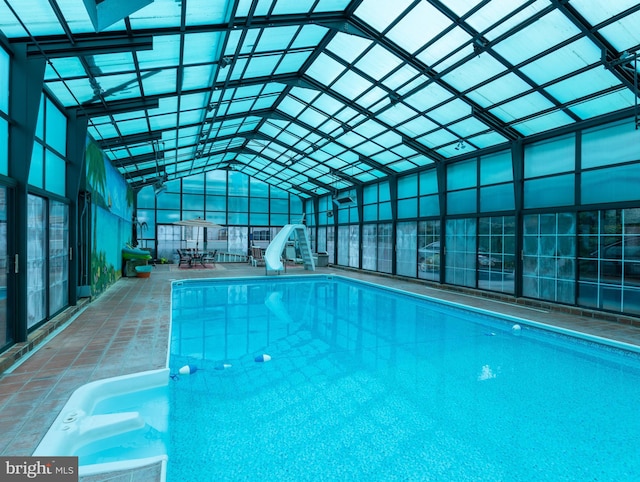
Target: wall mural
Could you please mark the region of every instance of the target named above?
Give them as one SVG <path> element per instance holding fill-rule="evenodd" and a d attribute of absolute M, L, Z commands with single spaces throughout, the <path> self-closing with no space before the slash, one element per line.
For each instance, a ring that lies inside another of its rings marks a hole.
<path fill-rule="evenodd" d="M 127 243 L 131 243 L 133 203 L 133 191 L 127 184 L 122 176 L 111 164 L 95 141 L 88 137 L 86 147 L 86 166 L 87 188 L 91 193 L 92 224 L 91 231 L 91 265 L 90 269 L 91 291 L 93 296 L 100 294 L 109 286 L 122 276 L 122 249 Z"/>

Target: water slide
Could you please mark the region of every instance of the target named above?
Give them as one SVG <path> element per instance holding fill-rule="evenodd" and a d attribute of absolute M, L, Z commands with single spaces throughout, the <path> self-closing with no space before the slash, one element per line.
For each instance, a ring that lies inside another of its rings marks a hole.
<path fill-rule="evenodd" d="M 315 265 L 311 251 L 307 235 L 307 229 L 305 225 L 301 224 L 287 224 L 282 228 L 268 246 L 264 256 L 267 271 L 280 271 L 284 270 L 284 266 L 282 262 L 282 253 L 292 234 L 296 235 L 304 264 L 305 269 L 315 271 Z"/>

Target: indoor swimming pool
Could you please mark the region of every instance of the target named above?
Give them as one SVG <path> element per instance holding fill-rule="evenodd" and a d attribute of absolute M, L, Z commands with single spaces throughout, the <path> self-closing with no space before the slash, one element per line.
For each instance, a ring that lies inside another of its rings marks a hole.
<path fill-rule="evenodd" d="M 640 357 L 638 353 L 541 329 L 516 319 L 502 318 L 390 289 L 333 276 L 281 277 L 173 282 L 169 396 L 168 481 L 221 480 L 635 480 L 640 479 L 640 457 L 636 454 L 640 439 Z M 190 375 L 178 373 L 184 365 L 192 368 Z"/>

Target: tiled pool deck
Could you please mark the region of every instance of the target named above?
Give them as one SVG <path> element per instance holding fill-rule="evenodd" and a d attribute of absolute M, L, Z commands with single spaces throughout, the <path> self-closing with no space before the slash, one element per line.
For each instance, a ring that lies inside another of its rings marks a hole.
<path fill-rule="evenodd" d="M 257 268 L 244 264 L 223 264 L 214 269 L 179 269 L 174 265 L 157 266 L 150 278 L 122 278 L 93 302 L 85 304 L 57 336 L 53 337 L 0 375 L 0 455 L 30 455 L 34 450 L 74 390 L 94 380 L 165 367 L 169 328 L 170 279 L 265 276 L 264 268 Z M 415 281 L 333 268 L 319 268 L 315 274 L 332 273 L 390 286 L 400 289 L 520 317 L 640 346 L 640 319 L 623 318 L 622 323 L 613 321 L 606 315 L 569 309 L 552 310 L 544 304 L 529 306 L 507 303 L 502 296 L 481 297 L 448 289 L 444 290 Z M 155 480 L 147 471 L 136 476 L 127 475 L 116 480 L 139 481 Z M 15 355 L 17 348 L 0 356 L 0 367 Z M 310 274 L 299 267 L 288 268 L 289 275 Z"/>

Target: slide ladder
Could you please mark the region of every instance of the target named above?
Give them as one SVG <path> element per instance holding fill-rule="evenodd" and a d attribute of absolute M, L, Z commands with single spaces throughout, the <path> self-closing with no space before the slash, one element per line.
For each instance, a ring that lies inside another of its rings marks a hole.
<path fill-rule="evenodd" d="M 306 226 L 302 224 L 289 224 L 284 226 L 271 242 L 267 248 L 264 257 L 265 261 L 266 271 L 280 271 L 284 270 L 284 266 L 282 262 L 282 253 L 286 245 L 292 234 L 296 237 L 305 269 L 315 271 L 315 265 L 307 232 Z"/>

